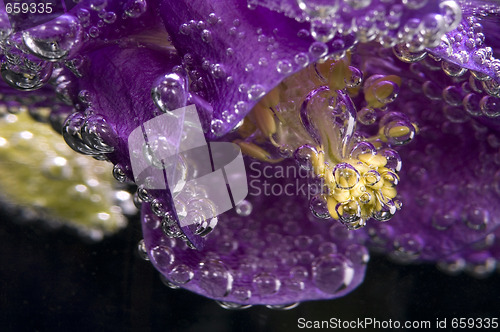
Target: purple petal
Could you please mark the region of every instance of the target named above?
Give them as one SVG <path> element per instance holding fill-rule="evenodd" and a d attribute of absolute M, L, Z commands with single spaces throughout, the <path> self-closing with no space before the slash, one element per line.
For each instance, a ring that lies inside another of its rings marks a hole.
<path fill-rule="evenodd" d="M 211 116 L 210 137 L 218 137 L 229 131 L 250 111 L 257 101 L 286 77 L 326 54 L 341 52 L 352 45 L 353 39 L 349 36 L 335 39 L 328 44 L 317 42 L 310 36 L 309 25 L 305 23 L 299 23 L 282 15 L 261 7 L 249 9 L 245 0 L 234 0 L 210 2 L 197 0 L 184 2 L 173 0 L 161 2 L 160 8 L 162 17 L 173 44 L 183 59 L 183 64 L 188 71 L 192 82 L 190 90 L 212 106 L 204 110 Z"/>
<path fill-rule="evenodd" d="M 160 271 L 171 286 L 184 288 L 219 301 L 248 304 L 282 305 L 309 300 L 341 297 L 350 292 L 362 282 L 368 257 L 367 249 L 360 244 L 362 234 L 354 234 L 338 223 L 319 222 L 309 213 L 305 198 L 296 196 L 268 197 L 264 195 L 255 196 L 255 192 L 240 206 L 239 215 L 233 210 L 220 216 L 216 229 L 207 236 L 203 251 L 189 249 L 182 240 L 169 238 L 162 231 L 162 223 L 145 202 L 142 211 L 142 220 L 145 246 L 151 262 Z M 268 164 L 254 162 L 248 179 L 256 179 Z M 290 179 L 267 179 L 269 187 L 285 186 Z M 297 167 L 289 163 L 279 167 Z"/>
<path fill-rule="evenodd" d="M 152 118 L 158 110 L 151 97 L 151 90 L 157 78 L 174 70 L 173 68 L 179 64 L 179 60 L 175 53 L 160 52 L 145 48 L 123 48 L 116 46 L 110 46 L 88 54 L 88 65 L 83 72 L 83 78 L 77 81 L 72 94 L 78 113 L 74 113 L 80 118 L 73 117 L 66 124 L 66 128 L 79 121 L 85 121 L 91 117 L 101 116 L 109 131 L 99 133 L 106 143 L 114 149 L 113 153 L 107 154 L 107 158 L 120 168 L 132 180 L 132 176 L 128 148 L 128 137 L 133 130 Z"/>

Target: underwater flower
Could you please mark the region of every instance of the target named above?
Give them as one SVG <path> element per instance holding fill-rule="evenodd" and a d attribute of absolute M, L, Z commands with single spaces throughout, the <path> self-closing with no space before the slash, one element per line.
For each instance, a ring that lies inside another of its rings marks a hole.
<path fill-rule="evenodd" d="M 0 22 L 2 43 L 2 77 L 11 87 L 32 92 L 16 92 L 6 87 L 3 100 L 28 105 L 35 115 L 39 102 L 55 107 L 49 119 L 75 151 L 114 163 L 113 175 L 120 182 L 138 181 L 130 163 L 129 136 L 138 127 L 146 134 L 148 121 L 195 103 L 207 140 L 235 142 L 246 155 L 249 196 L 227 213 L 208 219 L 215 206 L 204 188 L 185 186 L 188 197 L 139 183 L 136 200 L 140 204 L 144 241 L 138 246 L 172 288 L 181 287 L 220 301 L 227 309 L 259 304 L 284 309 L 300 301 L 341 297 L 361 284 L 369 258 L 368 248 L 383 252 L 403 262 L 437 262 L 443 270 L 454 273 L 465 269 L 480 277 L 493 272 L 498 256 L 500 173 L 498 122 L 500 111 L 500 72 L 497 5 L 492 2 L 405 0 L 339 1 L 303 0 L 147 1 L 143 0 L 113 1 L 90 0 L 80 2 L 64 14 L 34 27 L 9 26 L 5 12 Z M 174 131 L 165 131 L 144 145 L 145 159 L 151 146 L 169 139 Z M 181 172 L 197 174 L 188 160 L 183 163 Z M 190 216 L 197 222 L 183 223 Z"/>

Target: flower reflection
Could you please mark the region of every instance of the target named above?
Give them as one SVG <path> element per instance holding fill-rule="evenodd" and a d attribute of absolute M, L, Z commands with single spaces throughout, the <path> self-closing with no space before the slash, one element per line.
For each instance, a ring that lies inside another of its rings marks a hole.
<path fill-rule="evenodd" d="M 247 156 L 248 177 L 281 189 L 292 183 L 308 187 L 308 195 L 263 194 L 250 195 L 231 212 L 221 215 L 209 234 L 202 217 L 198 224 L 182 227 L 179 222 L 192 206 L 201 216 L 208 203 L 199 187 L 190 189 L 196 201 L 184 211 L 175 210 L 170 192 L 139 187 L 136 198 L 141 207 L 144 241 L 139 245 L 171 287 L 181 287 L 220 301 L 228 309 L 259 303 L 284 308 L 296 302 L 343 296 L 362 283 L 369 256 L 367 247 L 404 262 L 432 261 L 447 272 L 469 271 L 476 276 L 486 276 L 494 270 L 499 253 L 495 235 L 498 224 L 499 167 L 500 63 L 498 56 L 498 6 L 493 2 L 383 0 L 353 1 L 252 0 L 202 1 L 96 1 L 81 1 L 65 15 L 24 31 L 8 26 L 7 15 L 2 15 L 2 76 L 9 87 L 34 92 L 17 92 L 3 85 L 3 103 L 22 102 L 36 116 L 41 106 L 51 106 L 53 113 L 43 118 L 60 131 L 73 150 L 112 162 L 116 179 L 124 183 L 133 179 L 127 142 L 131 131 L 158 115 L 194 103 L 208 139 L 236 142 Z M 305 171 L 306 176 L 265 176 L 265 167 L 284 167 Z"/>

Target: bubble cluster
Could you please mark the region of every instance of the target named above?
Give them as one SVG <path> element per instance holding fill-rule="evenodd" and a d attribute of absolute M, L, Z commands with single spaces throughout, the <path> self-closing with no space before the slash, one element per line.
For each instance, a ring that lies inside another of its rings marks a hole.
<path fill-rule="evenodd" d="M 117 135 L 102 115 L 86 114 L 76 112 L 69 116 L 64 123 L 62 134 L 65 141 L 72 149 L 83 154 L 91 155 L 98 159 L 106 159 L 106 154 L 110 153 L 114 151 L 114 147 L 112 143 L 116 140 Z"/>
<path fill-rule="evenodd" d="M 361 42 L 377 41 L 385 47 L 392 47 L 396 45 L 406 48 L 411 52 L 418 52 L 424 49 L 438 46 L 444 34 L 456 28 L 462 19 L 462 13 L 458 1 L 440 1 L 438 6 L 433 6 L 426 0 L 411 0 L 399 2 L 370 0 L 356 1 L 349 0 L 339 1 L 307 1 L 297 0 L 296 6 L 286 3 L 278 3 L 271 1 L 249 0 L 248 3 L 267 7 L 300 21 L 310 21 L 310 34 L 318 41 L 324 43 L 331 41 L 334 37 L 355 34 L 357 39 Z M 420 19 L 414 16 L 418 12 Z"/>

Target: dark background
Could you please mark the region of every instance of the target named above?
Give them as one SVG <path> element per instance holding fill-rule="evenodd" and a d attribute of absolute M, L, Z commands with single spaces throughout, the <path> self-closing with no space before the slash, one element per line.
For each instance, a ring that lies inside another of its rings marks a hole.
<path fill-rule="evenodd" d="M 333 317 L 345 320 L 369 317 L 385 320 L 429 320 L 434 324 L 437 318 L 448 318 L 448 331 L 453 318 L 500 317 L 500 275 L 496 273 L 488 279 L 478 280 L 463 274 L 454 277 L 443 274 L 431 265 L 402 266 L 390 262 L 381 256 L 373 256 L 369 264 L 365 282 L 354 292 L 341 299 L 303 303 L 293 310 L 278 311 L 259 306 L 240 311 L 224 310 L 213 301 L 183 290 L 172 290 L 163 285 L 151 264 L 139 258 L 136 249 L 141 236 L 139 221 L 134 219 L 127 228 L 116 235 L 98 243 L 85 242 L 72 232 L 64 229 L 52 230 L 38 222 L 22 223 L 11 221 L 17 217 L 5 213 L 0 215 L 0 331 L 254 331 L 298 331 L 297 320 L 301 317 L 310 320 L 328 320 Z"/>

